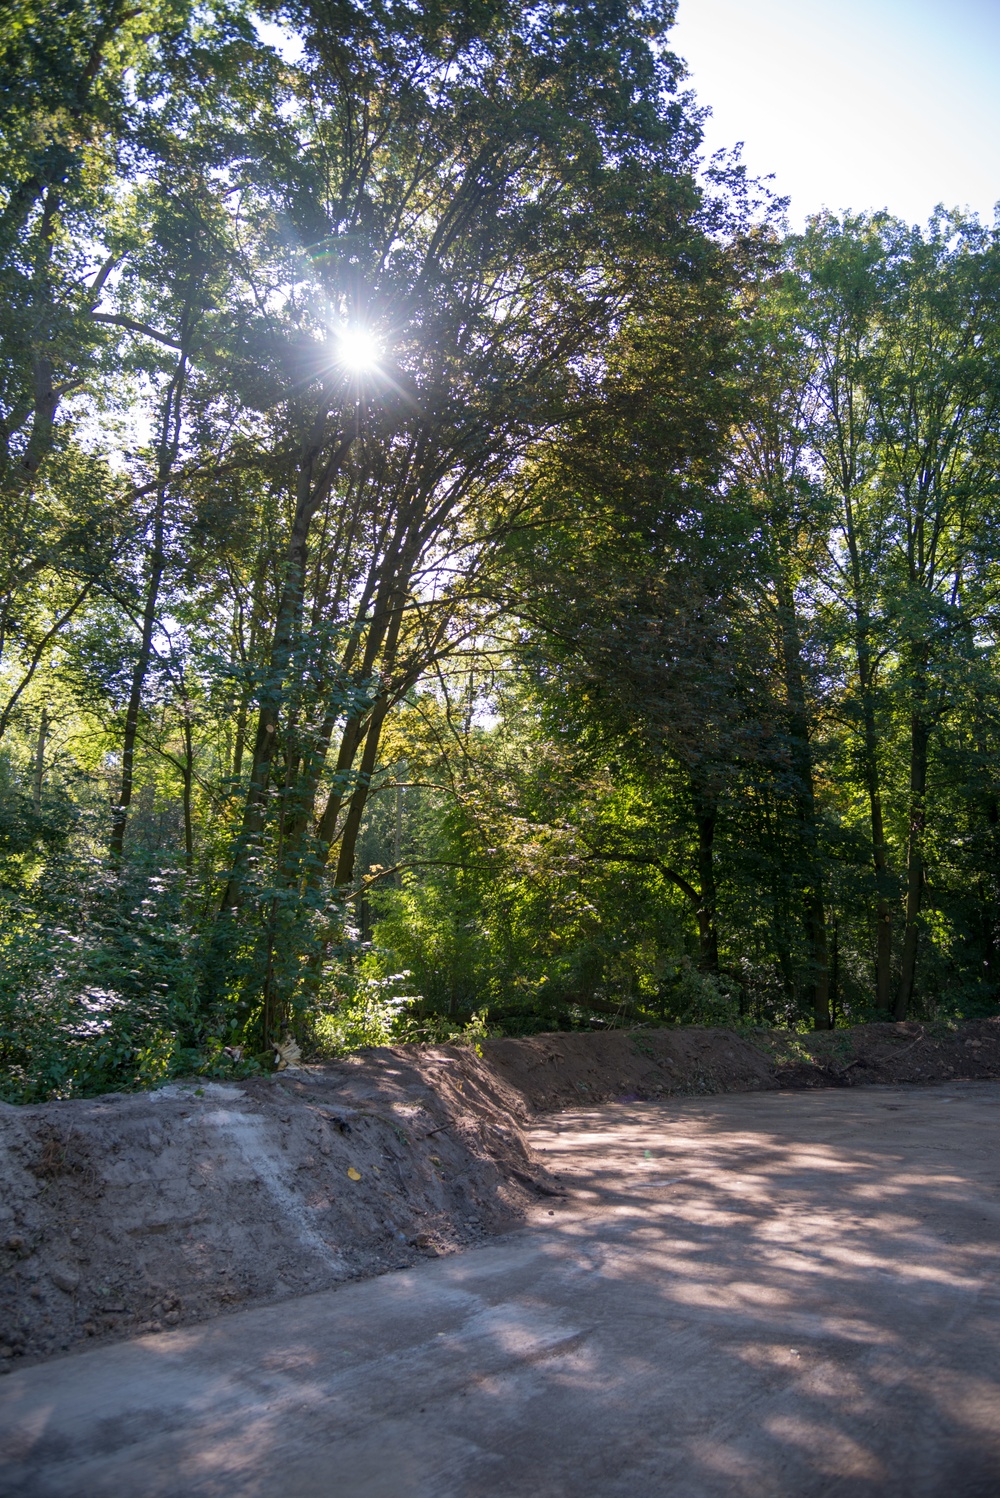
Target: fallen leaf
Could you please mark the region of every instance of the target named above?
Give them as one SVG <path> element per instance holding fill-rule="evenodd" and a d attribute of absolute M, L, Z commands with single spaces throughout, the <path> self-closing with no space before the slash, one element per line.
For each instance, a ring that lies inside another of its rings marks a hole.
<path fill-rule="evenodd" d="M 359 1181 L 362 1177 L 360 1172 L 353 1166 L 348 1168 L 347 1174 L 350 1179 L 354 1181 Z"/>

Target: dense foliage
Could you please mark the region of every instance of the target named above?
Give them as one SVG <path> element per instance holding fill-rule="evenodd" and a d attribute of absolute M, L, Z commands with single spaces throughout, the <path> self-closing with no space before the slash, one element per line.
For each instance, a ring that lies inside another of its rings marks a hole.
<path fill-rule="evenodd" d="M 274 6 L 39 2 L 4 12 L 0 224 L 0 1043 L 6 1096 L 22 1098 L 145 1083 L 180 1068 L 261 1065 L 286 1031 L 314 1048 L 621 1020 L 837 1024 L 873 1017 L 990 1012 L 998 1002 L 997 562 L 1000 238 L 976 222 L 941 212 L 923 232 L 881 214 L 820 218 L 788 237 L 735 163 L 699 160 L 699 116 L 668 43 L 671 1 L 419 6 L 323 0 Z"/>

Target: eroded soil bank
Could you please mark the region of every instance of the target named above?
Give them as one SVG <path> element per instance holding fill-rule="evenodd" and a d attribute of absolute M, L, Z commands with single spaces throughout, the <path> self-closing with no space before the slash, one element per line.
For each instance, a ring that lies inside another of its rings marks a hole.
<path fill-rule="evenodd" d="M 534 1115 L 589 1103 L 775 1089 L 1000 1077 L 1000 1019 L 945 1026 L 870 1026 L 810 1037 L 688 1029 L 559 1034 L 487 1042 L 480 1048 L 394 1048 L 239 1083 L 176 1083 L 153 1093 L 0 1109 L 0 1367 L 53 1355 L 89 1339 L 117 1338 L 203 1319 L 239 1305 L 272 1302 L 405 1266 L 422 1256 L 438 1256 L 513 1227 L 540 1198 L 564 1189 L 529 1148 L 520 1127 Z"/>

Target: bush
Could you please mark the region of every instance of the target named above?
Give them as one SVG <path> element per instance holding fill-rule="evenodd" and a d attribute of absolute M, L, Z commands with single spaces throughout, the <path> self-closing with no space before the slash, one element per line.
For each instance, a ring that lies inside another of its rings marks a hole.
<path fill-rule="evenodd" d="M 332 1008 L 313 1017 L 310 1024 L 310 1049 L 320 1058 L 335 1058 L 361 1048 L 391 1044 L 399 1039 L 399 1027 L 406 1008 L 417 1000 L 415 996 L 397 992 L 411 974 L 404 972 L 381 977 L 365 976 L 353 979 L 346 975 L 342 981 L 347 990 Z"/>
<path fill-rule="evenodd" d="M 50 862 L 30 889 L 0 886 L 0 1096 L 11 1102 L 29 1102 L 145 1087 L 198 1063 L 196 974 L 190 929 L 183 919 L 184 881 L 178 871 L 133 868 L 118 873 L 96 859 Z"/>

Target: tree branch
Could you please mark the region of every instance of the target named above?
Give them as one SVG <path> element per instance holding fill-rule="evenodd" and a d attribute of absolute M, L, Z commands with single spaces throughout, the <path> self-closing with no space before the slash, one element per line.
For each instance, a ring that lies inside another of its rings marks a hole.
<path fill-rule="evenodd" d="M 182 345 L 180 341 L 163 334 L 146 324 L 123 315 L 102 313 L 94 311 L 91 315 L 92 319 L 107 324 L 121 327 L 127 330 L 152 339 L 172 348 L 181 349 Z"/>
<path fill-rule="evenodd" d="M 0 739 L 6 731 L 14 708 L 22 694 L 30 683 L 49 643 L 82 604 L 94 585 L 88 581 L 73 603 L 54 623 L 36 647 L 28 670 L 8 702 L 0 718 Z"/>

